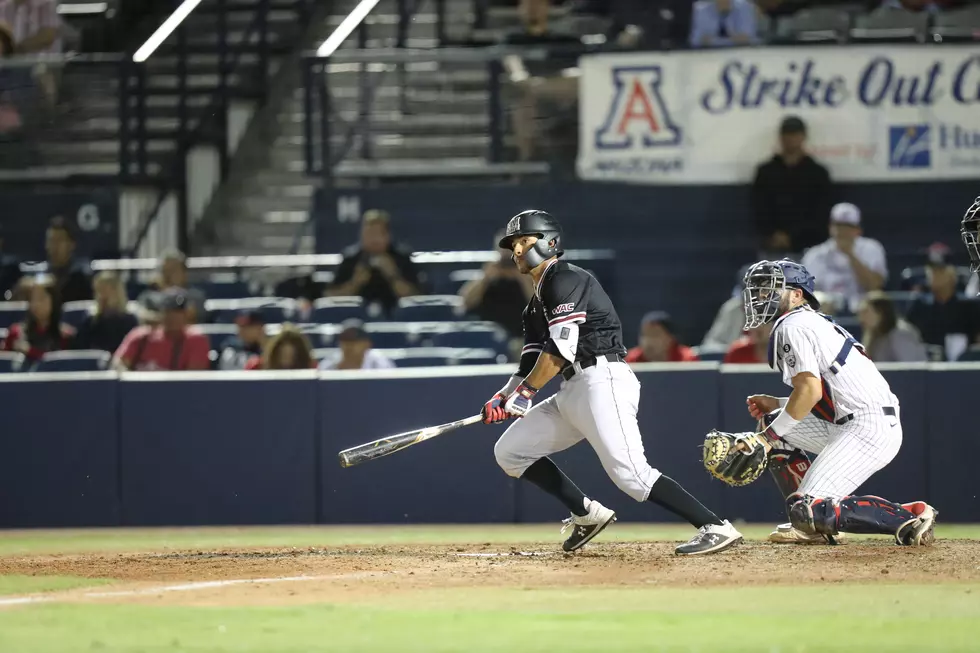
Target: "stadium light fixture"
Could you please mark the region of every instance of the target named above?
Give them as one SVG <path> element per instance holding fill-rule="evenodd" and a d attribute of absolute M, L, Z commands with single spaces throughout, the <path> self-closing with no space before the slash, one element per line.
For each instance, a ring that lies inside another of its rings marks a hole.
<path fill-rule="evenodd" d="M 175 10 L 133 55 L 133 61 L 138 63 L 143 62 L 149 58 L 155 51 L 201 2 L 201 0 L 184 0 L 180 6 Z"/>
<path fill-rule="evenodd" d="M 379 2 L 379 0 L 361 0 L 359 3 L 326 40 L 321 44 L 317 50 L 318 57 L 329 57 L 350 35 L 367 16 Z"/>

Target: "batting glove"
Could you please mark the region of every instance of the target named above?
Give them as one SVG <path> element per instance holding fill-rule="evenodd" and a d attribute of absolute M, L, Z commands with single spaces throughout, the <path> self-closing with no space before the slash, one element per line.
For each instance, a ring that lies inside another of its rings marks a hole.
<path fill-rule="evenodd" d="M 505 411 L 503 406 L 506 400 L 506 396 L 498 392 L 485 404 L 482 410 L 483 424 L 495 424 L 503 422 L 512 417 Z"/>
<path fill-rule="evenodd" d="M 539 390 L 523 381 L 517 388 L 507 399 L 504 405 L 504 410 L 510 415 L 518 417 L 524 416 L 531 408 L 533 402 L 533 398 Z"/>

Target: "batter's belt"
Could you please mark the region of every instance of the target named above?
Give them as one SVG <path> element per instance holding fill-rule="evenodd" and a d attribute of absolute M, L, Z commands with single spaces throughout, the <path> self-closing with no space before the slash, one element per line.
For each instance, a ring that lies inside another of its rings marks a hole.
<path fill-rule="evenodd" d="M 568 365 L 561 370 L 561 375 L 566 381 L 571 379 L 577 373 L 576 369 L 576 365 L 582 370 L 596 366 L 599 360 L 602 359 L 610 363 L 617 362 L 625 362 L 622 356 L 617 353 L 610 353 L 584 359 L 573 364 Z"/>
<path fill-rule="evenodd" d="M 855 416 L 853 413 L 847 415 L 840 418 L 834 422 L 837 425 L 841 426 L 853 420 Z M 881 411 L 884 415 L 893 417 L 897 416 L 897 410 L 893 407 L 887 406 L 881 408 Z"/>

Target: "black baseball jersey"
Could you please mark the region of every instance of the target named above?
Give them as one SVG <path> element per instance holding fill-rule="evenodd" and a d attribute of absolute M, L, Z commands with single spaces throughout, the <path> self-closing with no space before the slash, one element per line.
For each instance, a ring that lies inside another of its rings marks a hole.
<path fill-rule="evenodd" d="M 523 315 L 525 343 L 522 353 L 519 375 L 526 376 L 533 367 L 541 351 L 566 359 L 569 363 L 607 354 L 625 355 L 621 322 L 609 297 L 594 277 L 582 268 L 558 259 L 545 270 Z"/>

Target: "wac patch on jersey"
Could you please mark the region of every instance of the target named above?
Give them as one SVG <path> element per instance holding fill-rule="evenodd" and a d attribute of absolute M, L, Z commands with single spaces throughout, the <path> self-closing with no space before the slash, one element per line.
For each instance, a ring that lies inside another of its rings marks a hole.
<path fill-rule="evenodd" d="M 564 313 L 568 313 L 574 310 L 574 303 L 563 303 L 557 305 L 553 311 L 554 315 L 559 315 Z"/>

